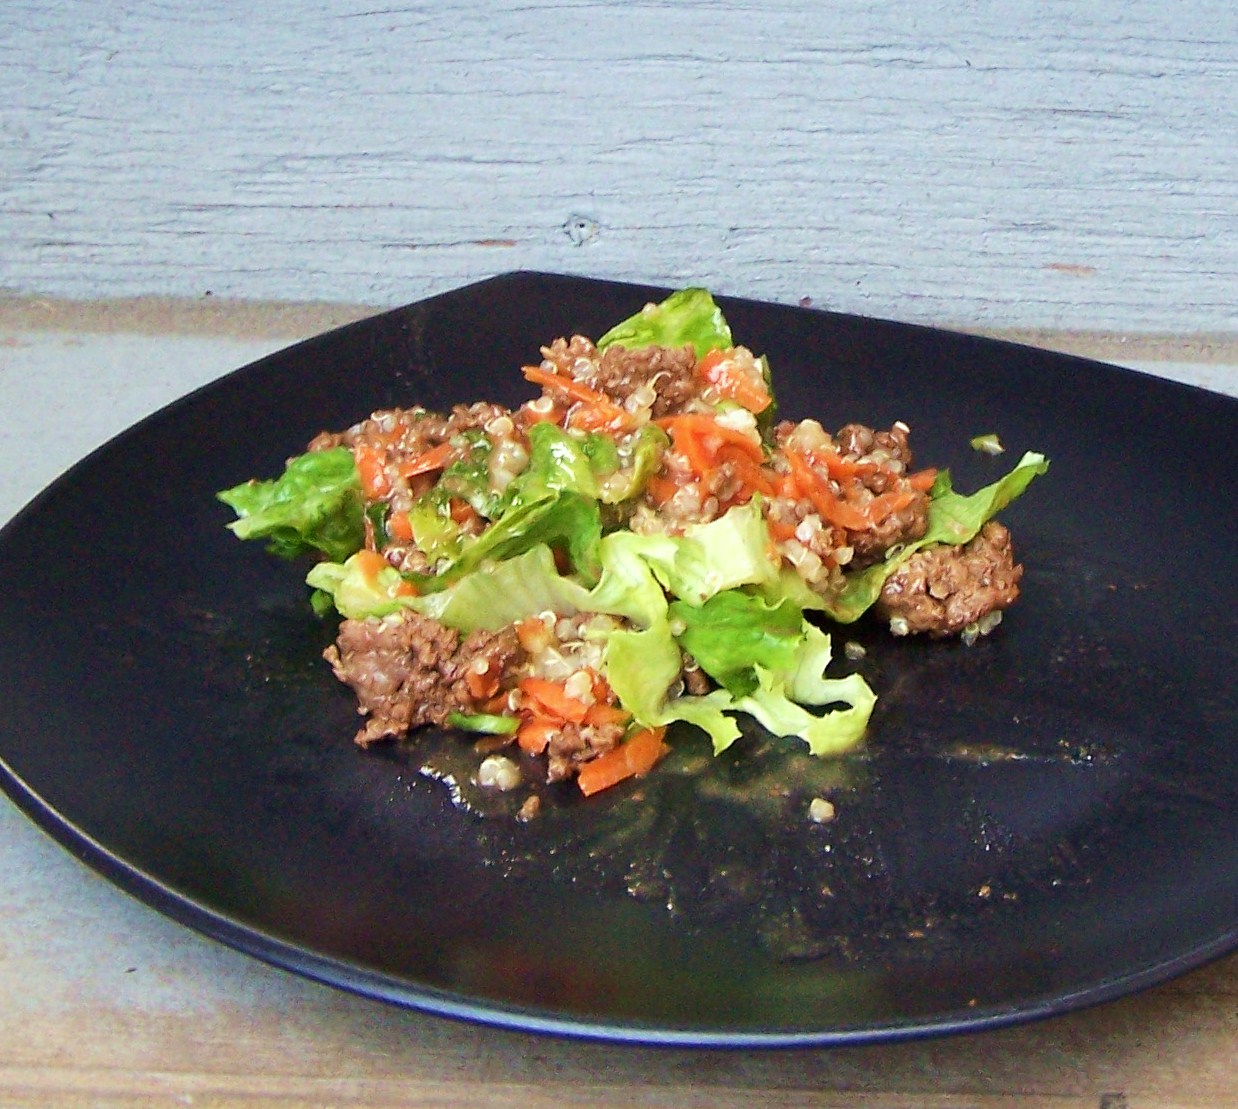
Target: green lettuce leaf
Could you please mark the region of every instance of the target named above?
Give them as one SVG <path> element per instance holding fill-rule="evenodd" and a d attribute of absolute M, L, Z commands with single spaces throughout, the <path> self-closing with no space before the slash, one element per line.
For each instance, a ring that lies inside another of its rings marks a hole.
<path fill-rule="evenodd" d="M 495 518 L 502 506 L 502 498 L 491 486 L 489 467 L 490 456 L 493 448 L 491 441 L 481 428 L 471 428 L 457 434 L 452 440 L 453 444 L 465 447 L 464 453 L 445 468 L 429 496 L 445 504 L 453 496 L 465 501 L 480 515 L 488 519 Z"/>
<path fill-rule="evenodd" d="M 731 589 L 715 595 L 699 606 L 676 600 L 670 607 L 671 626 L 684 629 L 675 636 L 681 645 L 714 680 L 737 697 L 750 693 L 759 685 L 755 667 L 761 665 L 773 670 L 783 671 L 793 667 L 803 638 L 801 612 L 789 603 L 770 605 L 760 596 Z"/>
<path fill-rule="evenodd" d="M 618 504 L 637 496 L 644 490 L 650 478 L 658 469 L 669 442 L 666 432 L 656 425 L 650 423 L 644 425 L 632 436 L 625 440 L 618 450 L 617 466 L 612 471 L 599 478 L 599 496 L 604 504 Z"/>
<path fill-rule="evenodd" d="M 676 541 L 664 536 L 643 536 L 627 531 L 616 531 L 605 536 L 600 545 L 601 576 L 589 595 L 587 606 L 590 610 L 624 617 L 641 627 L 646 628 L 665 621 L 668 610 L 668 602 L 661 582 L 655 572 L 657 553 Z"/>
<path fill-rule="evenodd" d="M 355 552 L 342 562 L 321 562 L 314 565 L 307 574 L 306 581 L 311 587 L 330 598 L 336 610 L 346 617 L 353 619 L 384 616 L 408 607 L 413 607 L 414 597 L 407 592 L 407 582 L 395 567 L 387 566 L 375 573 L 365 568 Z"/>
<path fill-rule="evenodd" d="M 270 552 L 288 559 L 316 551 L 340 562 L 365 544 L 364 501 L 353 455 L 344 447 L 302 454 L 288 463 L 282 476 L 270 481 L 249 481 L 217 494 L 218 499 L 233 509 L 239 518 L 227 526 L 241 539 L 267 539 Z"/>
<path fill-rule="evenodd" d="M 668 691 L 678 679 L 682 668 L 682 655 L 664 618 L 648 628 L 613 631 L 607 635 L 603 653 L 603 665 L 605 677 L 624 708 L 632 713 L 639 725 L 656 726 L 668 722 L 665 716 Z"/>
<path fill-rule="evenodd" d="M 542 544 L 565 551 L 574 569 L 590 580 L 596 579 L 600 569 L 598 547 L 602 533 L 600 510 L 597 501 L 574 492 L 549 492 L 541 498 L 517 505 L 504 513 L 475 538 L 465 542 L 457 560 L 439 574 L 414 579 L 425 590 L 440 589 L 485 564 L 512 558 Z"/>
<path fill-rule="evenodd" d="M 512 716 L 480 713 L 474 714 L 467 714 L 459 712 L 453 712 L 448 715 L 446 722 L 449 727 L 481 734 L 498 735 L 512 735 L 520 728 L 520 717 Z"/>
<path fill-rule="evenodd" d="M 750 715 L 775 735 L 803 739 L 814 756 L 824 757 L 837 755 L 856 747 L 862 740 L 877 697 L 861 676 L 855 673 L 840 679 L 821 680 L 822 690 L 828 689 L 829 700 L 847 705 L 818 715 L 807 711 L 789 695 L 785 679 L 759 668 L 760 686 L 751 695 L 735 699 L 734 708 Z"/>
<path fill-rule="evenodd" d="M 672 626 L 685 626 L 677 641 L 723 689 L 697 699 L 690 707 L 710 733 L 717 754 L 739 734 L 723 725 L 715 713 L 745 712 L 778 736 L 803 738 L 814 755 L 838 754 L 861 741 L 876 698 L 860 674 L 828 679 L 824 673 L 831 660 L 830 636 L 806 621 L 794 604 L 786 601 L 772 605 L 760 595 L 732 590 L 718 595 L 698 607 L 675 601 L 670 610 Z M 820 715 L 805 710 L 804 705 L 824 706 L 836 704 L 846 705 Z M 665 711 L 677 711 L 673 701 Z"/>
<path fill-rule="evenodd" d="M 409 599 L 407 606 L 465 634 L 476 629 L 496 630 L 539 612 L 550 611 L 567 616 L 586 609 L 589 601 L 589 590 L 577 581 L 559 574 L 552 551 L 546 545 L 539 545 L 481 571 L 464 575 L 447 589 Z"/>
<path fill-rule="evenodd" d="M 449 496 L 434 496 L 435 490 L 413 503 L 408 512 L 409 522 L 417 546 L 425 555 L 432 566 L 445 562 L 453 562 L 460 556 L 464 543 L 461 528 L 452 516 Z"/>
<path fill-rule="evenodd" d="M 722 516 L 710 522 L 688 526 L 677 544 L 674 561 L 663 567 L 665 585 L 676 597 L 694 603 L 700 603 L 722 591 L 743 585 L 760 585 L 775 581 L 779 575 L 779 562 L 774 553 L 767 525 L 762 515 L 760 501 L 756 498 L 746 504 L 732 507 Z"/>
<path fill-rule="evenodd" d="M 639 312 L 611 328 L 597 342 L 598 349 L 603 350 L 613 344 L 633 350 L 654 346 L 673 348 L 691 344 L 698 358 L 714 349 L 729 349 L 734 345 L 730 329 L 720 309 L 709 292 L 702 288 L 688 288 L 675 293 L 656 305 L 647 305 Z"/>
<path fill-rule="evenodd" d="M 737 710 L 735 700 L 723 689 L 701 696 L 687 695 L 671 699 L 665 703 L 651 722 L 653 726 L 684 722 L 700 728 L 709 736 L 715 755 L 721 753 L 731 746 L 741 735 L 741 731 L 734 717 Z"/>
<path fill-rule="evenodd" d="M 544 544 L 461 577 L 446 589 L 413 598 L 403 598 L 400 603 L 465 633 L 480 628 L 494 630 L 539 612 L 551 611 L 560 615 L 593 612 L 623 617 L 642 628 L 665 622 L 669 603 L 644 554 L 649 538 L 626 532 L 614 532 L 604 537 L 597 548 L 601 570 L 597 584 L 590 588 L 577 578 L 559 573 L 551 549 Z M 318 581 L 320 589 L 327 578 L 320 570 Z"/>
<path fill-rule="evenodd" d="M 542 500 L 559 491 L 569 491 L 591 499 L 598 499 L 598 477 L 595 460 L 602 453 L 596 441 L 604 441 L 610 448 L 609 454 L 613 462 L 608 472 L 618 467 L 618 458 L 612 442 L 601 436 L 577 436 L 550 422 L 539 422 L 529 429 L 530 452 L 528 466 L 509 485 L 504 498 L 509 506 L 517 506 Z"/>
<path fill-rule="evenodd" d="M 974 538 L 986 522 L 994 517 L 1012 501 L 1024 492 L 1034 478 L 1047 472 L 1050 465 L 1042 454 L 1027 452 L 1010 472 L 996 482 L 970 495 L 957 494 L 952 488 L 948 471 L 940 473 L 932 491 L 928 517 L 928 532 L 918 543 L 925 545 L 932 543 L 963 544 Z"/>

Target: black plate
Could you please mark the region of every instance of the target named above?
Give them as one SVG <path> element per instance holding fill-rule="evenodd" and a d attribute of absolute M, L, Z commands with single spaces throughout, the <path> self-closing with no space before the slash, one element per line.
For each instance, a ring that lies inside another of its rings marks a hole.
<path fill-rule="evenodd" d="M 529 396 L 516 368 L 555 335 L 597 334 L 661 291 L 558 276 L 506 275 L 337 330 L 245 367 L 156 414 L 84 460 L 0 532 L 0 751 L 5 791 L 64 845 L 158 910 L 261 959 L 376 998 L 500 1025 L 632 1041 L 692 1044 L 833 1044 L 1000 1025 L 1112 998 L 1202 963 L 1238 942 L 1238 760 L 1235 756 L 1235 400 L 1079 359 L 930 329 L 743 301 L 723 301 L 737 338 L 771 357 L 784 416 L 911 425 L 921 464 L 951 462 L 960 489 L 989 481 L 1026 447 L 1046 452 L 1053 469 L 1005 514 L 1027 568 L 1025 596 L 996 635 L 972 648 L 893 641 L 869 626 L 853 633 L 871 648 L 863 664 L 881 697 L 866 752 L 829 767 L 807 767 L 751 734 L 742 753 L 693 776 L 694 738 L 639 799 L 621 788 L 528 825 L 481 819 L 452 806 L 449 788 L 419 775 L 416 749 L 354 750 L 352 701 L 317 656 L 331 631 L 308 615 L 299 572 L 230 537 L 215 491 L 253 475 L 272 475 L 322 427 L 343 427 L 379 407 Z M 817 792 L 836 801 L 835 822 L 811 826 L 801 808 Z M 996 431 L 1011 450 L 999 461 L 969 450 L 969 436 Z"/>

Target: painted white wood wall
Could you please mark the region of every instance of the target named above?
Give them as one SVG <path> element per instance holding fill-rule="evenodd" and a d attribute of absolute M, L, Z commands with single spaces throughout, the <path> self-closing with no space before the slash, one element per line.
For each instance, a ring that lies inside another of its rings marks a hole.
<path fill-rule="evenodd" d="M 0 7 L 0 291 L 78 297 L 161 294 L 397 304 L 512 268 L 534 268 L 667 284 L 702 282 L 725 292 L 914 320 L 971 325 L 1154 331 L 1238 330 L 1238 7 L 1233 0 L 1012 0 L 863 2 L 722 0 L 381 0 L 199 0 L 4 0 Z"/>

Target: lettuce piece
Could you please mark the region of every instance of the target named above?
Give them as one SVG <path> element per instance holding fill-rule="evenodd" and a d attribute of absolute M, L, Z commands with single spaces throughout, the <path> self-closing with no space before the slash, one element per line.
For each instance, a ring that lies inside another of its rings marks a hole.
<path fill-rule="evenodd" d="M 482 734 L 497 735 L 512 735 L 520 728 L 520 717 L 485 713 L 469 714 L 453 712 L 448 715 L 446 722 L 449 727 Z"/>
<path fill-rule="evenodd" d="M 837 755 L 854 748 L 862 741 L 876 698 L 861 675 L 853 674 L 841 679 L 820 679 L 822 695 L 828 695 L 830 702 L 840 702 L 847 706 L 816 715 L 805 709 L 788 694 L 786 680 L 758 666 L 759 688 L 750 695 L 736 699 L 733 707 L 752 716 L 774 735 L 803 738 L 813 756 L 825 757 Z"/>
<path fill-rule="evenodd" d="M 652 422 L 644 425 L 617 450 L 617 466 L 599 480 L 599 496 L 604 504 L 618 504 L 637 496 L 645 489 L 651 476 L 659 469 L 663 455 L 669 444 L 669 438 L 666 432 Z"/>
<path fill-rule="evenodd" d="M 772 606 L 759 596 L 732 589 L 712 596 L 699 607 L 678 600 L 669 607 L 672 626 L 683 626 L 676 638 L 681 645 L 713 679 L 735 696 L 751 693 L 759 684 L 755 669 L 757 665 L 781 671 L 793 667 L 803 638 L 801 613 L 788 601 Z"/>
<path fill-rule="evenodd" d="M 330 597 L 337 611 L 347 618 L 356 619 L 384 616 L 412 606 L 415 598 L 408 587 L 408 583 L 398 570 L 388 565 L 374 571 L 372 558 L 359 556 L 359 552 L 351 555 L 342 562 L 321 562 L 312 567 L 305 578 L 308 585 Z"/>
<path fill-rule="evenodd" d="M 1001 479 L 969 495 L 954 493 L 948 472 L 940 472 L 931 493 L 926 534 L 921 539 L 892 550 L 883 561 L 848 576 L 846 584 L 838 594 L 824 600 L 821 607 L 838 623 L 852 623 L 876 602 L 887 578 L 915 552 L 933 544 L 962 545 L 973 539 L 985 524 L 1017 497 L 1023 493 L 1034 478 L 1047 472 L 1049 464 L 1042 454 L 1027 452 L 1013 469 Z"/>
<path fill-rule="evenodd" d="M 423 552 L 431 565 L 446 561 L 454 561 L 460 556 L 464 541 L 460 526 L 452 516 L 449 497 L 436 497 L 432 493 L 422 497 L 412 505 L 408 512 L 409 522 L 416 546 Z"/>
<path fill-rule="evenodd" d="M 552 611 L 563 616 L 590 611 L 623 617 L 644 628 L 666 621 L 668 606 L 664 592 L 642 553 L 646 538 L 622 531 L 608 534 L 599 545 L 600 578 L 592 590 L 576 578 L 560 575 L 551 550 L 543 544 L 479 571 L 467 574 L 446 589 L 406 600 L 407 606 L 465 633 L 480 628 L 494 630 L 538 612 Z"/>
<path fill-rule="evenodd" d="M 660 303 L 647 305 L 639 312 L 611 328 L 597 342 L 597 348 L 602 351 L 612 344 L 634 350 L 654 346 L 673 348 L 691 344 L 698 358 L 714 349 L 729 349 L 734 345 L 730 329 L 720 309 L 709 292 L 702 288 L 688 288 L 672 294 Z"/>
<path fill-rule="evenodd" d="M 639 494 L 658 467 L 669 440 L 665 432 L 654 424 L 645 424 L 621 447 L 609 436 L 593 433 L 573 433 L 549 422 L 537 423 L 529 430 L 530 458 L 527 467 L 509 486 L 504 498 L 507 507 L 535 501 L 557 491 L 569 491 L 610 504 L 618 504 Z"/>
<path fill-rule="evenodd" d="M 919 545 L 934 543 L 963 544 L 973 539 L 986 522 L 994 517 L 1012 501 L 1024 492 L 1034 478 L 1047 472 L 1049 464 L 1044 455 L 1027 451 L 1012 470 L 1002 478 L 970 495 L 962 495 L 953 491 L 948 470 L 939 474 L 932 490 L 928 518 L 928 530 Z"/>
<path fill-rule="evenodd" d="M 410 599 L 407 606 L 450 627 L 466 633 L 477 629 L 496 630 L 538 612 L 549 611 L 569 615 L 585 610 L 589 600 L 589 590 L 578 582 L 558 573 L 552 551 L 546 545 L 539 545 L 482 571 L 465 575 L 447 589 Z"/>
<path fill-rule="evenodd" d="M 542 544 L 565 551 L 574 569 L 591 580 L 596 579 L 600 569 L 598 549 L 602 534 L 600 510 L 596 501 L 574 492 L 562 491 L 549 493 L 539 499 L 517 505 L 506 512 L 474 539 L 466 542 L 458 559 L 440 575 L 416 579 L 423 588 L 435 589 L 451 583 L 485 563 L 506 560 Z"/>
<path fill-rule="evenodd" d="M 469 428 L 453 436 L 452 442 L 467 448 L 462 455 L 445 468 L 429 496 L 444 505 L 453 496 L 465 501 L 481 516 L 492 520 L 502 508 L 502 497 L 491 487 L 489 462 L 493 444 L 481 428 Z"/>
<path fill-rule="evenodd" d="M 725 691 L 720 690 L 701 696 L 687 695 L 672 699 L 664 705 L 658 714 L 655 725 L 667 725 L 681 721 L 698 727 L 709 735 L 715 756 L 729 748 L 742 733 L 734 718 L 735 702 Z"/>
<path fill-rule="evenodd" d="M 665 713 L 668 691 L 678 679 L 682 668 L 682 655 L 670 631 L 668 622 L 664 619 L 647 628 L 612 631 L 607 635 L 603 655 L 603 665 L 605 677 L 624 708 L 632 713 L 639 725 L 656 726 L 666 722 Z"/>
<path fill-rule="evenodd" d="M 676 639 L 722 688 L 690 708 L 709 719 L 713 713 L 742 712 L 752 716 L 775 735 L 801 737 L 815 755 L 836 754 L 853 746 L 862 739 L 876 697 L 858 673 L 836 679 L 824 676 L 832 656 L 829 636 L 806 621 L 793 603 L 786 601 L 772 605 L 760 595 L 731 590 L 717 595 L 699 607 L 677 602 L 671 605 L 672 626 L 682 623 L 685 629 Z M 717 754 L 735 739 L 714 720 L 708 728 Z M 837 703 L 848 706 L 819 715 L 808 712 L 803 705 L 823 706 Z"/>
<path fill-rule="evenodd" d="M 663 536 L 641 536 L 624 530 L 605 535 L 600 545 L 601 576 L 589 595 L 587 605 L 589 610 L 625 617 L 640 627 L 647 628 L 666 620 L 668 602 L 661 583 L 655 572 L 656 553 L 675 541 Z"/>
<path fill-rule="evenodd" d="M 725 590 L 743 585 L 761 585 L 776 580 L 779 574 L 779 564 L 758 499 L 754 499 L 746 504 L 732 507 L 722 516 L 710 522 L 687 527 L 673 563 L 665 569 L 667 587 L 677 597 L 695 604 Z"/>
<path fill-rule="evenodd" d="M 234 510 L 239 518 L 227 526 L 241 539 L 267 539 L 269 552 L 288 559 L 318 551 L 334 561 L 341 561 L 362 547 L 365 540 L 365 514 L 361 486 L 352 453 L 344 447 L 306 453 L 289 461 L 281 478 L 268 481 L 250 481 L 218 493 L 217 498 Z"/>
<path fill-rule="evenodd" d="M 535 502 L 561 491 L 569 491 L 591 499 L 598 499 L 598 481 L 593 458 L 598 452 L 597 446 L 549 422 L 540 422 L 529 428 L 530 453 L 527 467 L 509 486 L 505 496 L 507 504 L 514 506 Z M 618 464 L 617 453 L 610 443 L 614 458 L 613 470 Z M 602 439 L 599 435 L 588 439 Z"/>

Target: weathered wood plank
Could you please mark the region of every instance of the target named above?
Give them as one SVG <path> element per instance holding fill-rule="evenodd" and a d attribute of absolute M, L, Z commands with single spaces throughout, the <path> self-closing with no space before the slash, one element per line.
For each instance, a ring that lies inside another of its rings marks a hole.
<path fill-rule="evenodd" d="M 726 2 L 506 0 L 365 6 L 353 0 L 186 9 L 154 0 L 107 5 L 9 0 L 0 41 L 0 289 L 77 296 L 149 292 L 395 304 L 511 268 L 535 268 L 669 284 L 704 281 L 719 291 L 957 325 L 1187 331 L 1238 329 L 1238 10 L 1227 0 L 958 5 L 910 0 L 888 5 Z"/>

